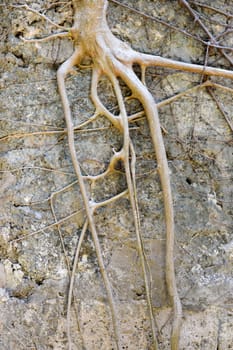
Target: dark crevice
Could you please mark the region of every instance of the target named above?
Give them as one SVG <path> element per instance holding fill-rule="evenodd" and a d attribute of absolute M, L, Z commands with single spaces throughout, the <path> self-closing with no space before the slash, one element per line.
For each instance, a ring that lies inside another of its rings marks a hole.
<path fill-rule="evenodd" d="M 192 185 L 193 181 L 188 177 L 186 178 L 186 182 L 190 185 Z"/>

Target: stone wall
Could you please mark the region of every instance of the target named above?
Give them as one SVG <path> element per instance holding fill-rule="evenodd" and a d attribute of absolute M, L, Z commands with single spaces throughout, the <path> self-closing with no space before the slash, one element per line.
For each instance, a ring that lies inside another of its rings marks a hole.
<path fill-rule="evenodd" d="M 0 17 L 2 25 L 0 32 L 0 200 L 0 336 L 0 349 L 67 350 L 66 318 L 69 277 L 67 263 L 72 266 L 76 247 L 85 219 L 81 195 L 69 154 L 63 112 L 57 89 L 56 74 L 57 68 L 73 51 L 72 41 L 66 38 L 34 43 L 23 42 L 20 38 L 38 38 L 60 31 L 28 9 L 11 7 L 11 1 L 6 1 L 4 6 L 0 6 Z M 184 311 L 180 350 L 233 350 L 233 286 L 232 263 L 233 259 L 232 210 L 233 188 L 232 181 L 233 159 L 232 137 L 233 81 L 220 78 L 210 79 L 226 88 L 193 88 L 205 80 L 205 76 L 152 67 L 147 70 L 146 82 L 157 103 L 188 90 L 185 94 L 159 109 L 169 163 L 173 194 L 176 227 L 175 260 L 177 283 Z M 124 349 L 151 350 L 151 331 L 145 296 L 145 291 L 130 205 L 126 196 L 96 211 L 95 218 L 106 269 L 112 286 Z M 137 157 L 136 178 L 143 242 L 151 277 L 151 291 L 155 317 L 160 333 L 160 350 L 168 350 L 172 316 L 165 284 L 165 228 L 162 193 L 156 167 L 156 161 L 146 120 L 142 118 L 129 126 Z M 113 33 L 139 51 L 189 62 L 230 69 L 230 63 L 215 49 L 206 47 L 201 41 L 114 3 L 109 3 L 108 21 Z M 75 277 L 74 296 L 75 302 L 72 306 L 71 323 L 73 350 L 114 350 L 113 333 L 106 296 L 91 236 L 88 232 L 84 240 Z M 114 150 L 119 150 L 123 137 L 103 118 L 99 118 L 75 133 L 78 158 L 84 174 L 97 175 L 105 170 Z M 121 2 L 155 18 L 161 19 L 205 41 L 209 40 L 189 13 L 176 1 L 121 0 Z M 76 68 L 66 81 L 75 126 L 93 116 L 94 108 L 90 99 L 91 68 Z M 70 27 L 72 23 L 72 9 L 69 2 L 30 0 L 18 2 L 41 12 L 61 26 Z M 90 196 L 97 200 L 105 200 L 126 188 L 124 171 L 119 163 L 119 171 L 91 186 L 87 184 Z M 233 25 L 233 13 L 228 17 L 211 9 L 194 6 L 211 32 L 216 36 L 224 30 L 226 22 L 230 30 Z M 116 108 L 114 94 L 107 80 L 102 79 L 98 91 L 103 102 L 110 110 Z M 211 1 L 203 0 L 202 4 L 212 6 L 229 13 L 232 9 L 230 3 L 223 0 Z M 223 39 L 222 46 L 232 46 L 233 35 L 230 31 Z M 129 105 L 131 112 L 140 108 L 137 103 Z M 130 92 L 123 86 L 126 96 Z"/>

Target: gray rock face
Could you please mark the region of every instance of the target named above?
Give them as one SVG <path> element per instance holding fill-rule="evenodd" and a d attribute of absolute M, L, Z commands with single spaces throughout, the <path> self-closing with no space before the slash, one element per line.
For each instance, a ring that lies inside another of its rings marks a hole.
<path fill-rule="evenodd" d="M 68 350 L 66 330 L 67 297 L 70 273 L 78 241 L 85 219 L 85 213 L 79 187 L 73 169 L 68 147 L 63 112 L 57 89 L 56 72 L 60 64 L 71 55 L 73 48 L 72 41 L 66 38 L 34 43 L 24 42 L 19 38 L 38 38 L 60 31 L 26 8 L 13 8 L 8 0 L 0 9 L 1 28 L 0 36 L 0 278 L 0 349 L 11 349 Z M 204 81 L 206 77 L 159 68 L 148 68 L 146 78 L 147 85 L 157 103 L 188 90 L 178 98 L 159 109 L 168 158 L 173 193 L 176 227 L 175 260 L 177 283 L 184 311 L 180 350 L 220 350 L 233 349 L 233 249 L 232 218 L 233 188 L 232 181 L 233 159 L 232 136 L 233 82 L 222 78 L 210 78 L 224 87 L 190 89 Z M 124 197 L 97 210 L 95 218 L 104 260 L 116 303 L 123 349 L 151 350 L 151 332 L 143 279 L 131 209 L 128 199 Z M 148 127 L 144 117 L 129 126 L 137 157 L 136 174 L 137 192 L 143 242 L 151 280 L 151 292 L 155 317 L 160 333 L 160 350 L 170 349 L 171 311 L 165 280 L 165 229 L 162 193 Z M 91 236 L 87 231 L 82 247 L 75 275 L 74 294 L 70 320 L 72 333 L 73 350 L 106 350 L 115 349 L 108 303 Z M 208 51 L 202 42 L 111 2 L 108 11 L 108 21 L 113 33 L 139 51 L 199 64 L 207 61 L 208 65 L 230 69 L 229 63 L 215 48 Z M 102 116 L 75 133 L 77 155 L 84 175 L 98 175 L 106 169 L 111 157 L 122 145 L 122 135 Z M 208 42 L 198 24 L 194 25 L 191 15 L 175 1 L 128 1 L 121 2 L 173 25 Z M 75 126 L 86 122 L 95 112 L 90 96 L 91 68 L 76 68 L 66 81 L 67 88 Z M 87 180 L 86 185 L 91 199 L 102 202 L 126 189 L 124 169 L 118 163 L 118 171 L 92 184 Z M 70 3 L 36 0 L 26 4 L 47 16 L 61 26 L 72 27 L 72 8 Z M 220 35 L 226 23 L 226 16 L 220 12 L 201 6 L 194 8 L 207 18 L 206 25 L 215 36 Z M 103 77 L 98 86 L 99 96 L 106 107 L 117 114 L 114 92 L 110 83 Z M 230 14 L 231 6 L 222 0 L 213 2 L 206 0 L 201 2 Z M 136 100 L 128 100 L 126 104 L 129 112 L 134 113 L 141 109 Z M 220 43 L 224 46 L 232 46 L 233 36 L 231 32 Z M 122 82 L 122 91 L 126 97 L 130 92 Z M 228 25 L 233 26 L 231 15 Z"/>

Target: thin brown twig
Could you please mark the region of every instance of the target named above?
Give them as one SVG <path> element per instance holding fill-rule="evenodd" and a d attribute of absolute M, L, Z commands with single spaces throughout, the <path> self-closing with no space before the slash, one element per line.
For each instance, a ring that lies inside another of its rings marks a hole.
<path fill-rule="evenodd" d="M 40 13 L 39 11 L 35 10 L 27 5 L 25 4 L 21 4 L 23 5 L 7 5 L 11 7 L 11 8 L 22 9 L 26 9 L 26 10 L 31 12 L 37 15 L 49 23 L 53 26 L 54 26 L 61 29 L 69 30 L 70 29 L 63 26 L 59 25 L 58 24 L 54 22 L 46 16 L 45 15 Z"/>
<path fill-rule="evenodd" d="M 69 6 L 70 4 L 71 6 L 71 1 L 66 1 L 68 2 L 64 1 L 59 1 L 55 2 L 47 6 L 46 7 L 46 11 L 50 10 L 51 8 L 56 7 L 61 5 L 65 5 L 63 6 L 62 7 L 63 11 L 64 9 L 64 8 Z M 59 7 L 59 11 L 61 10 Z"/>
<path fill-rule="evenodd" d="M 219 84 L 215 83 L 210 80 L 206 80 L 206 81 L 195 86 L 185 90 L 181 92 L 156 103 L 157 108 L 160 108 L 173 102 L 188 94 L 190 94 L 201 88 L 212 87 L 221 89 L 229 92 L 233 94 L 233 89 Z M 137 120 L 145 119 L 145 113 L 146 112 L 142 111 L 129 116 L 129 122 L 133 122 Z"/>
<path fill-rule="evenodd" d="M 18 238 L 10 240 L 9 243 L 15 243 L 21 241 L 39 233 L 41 233 L 58 225 L 59 225 L 72 218 L 84 211 L 84 209 L 79 209 L 81 210 L 76 211 L 73 213 L 53 223 L 35 231 L 28 234 L 24 234 L 24 235 Z"/>
<path fill-rule="evenodd" d="M 206 79 L 205 72 L 205 68 L 207 67 L 209 56 L 209 50 L 210 46 L 208 44 L 205 51 L 205 57 L 203 66 L 204 68 L 203 67 L 203 72 L 201 78 L 201 82 L 202 82 Z"/>
<path fill-rule="evenodd" d="M 233 29 L 227 28 L 227 29 L 220 33 L 215 36 L 216 40 L 219 42 L 221 42 L 223 39 L 223 37 L 233 32 Z"/>
<path fill-rule="evenodd" d="M 233 28 L 232 26 L 219 20 L 213 19 L 215 18 L 210 18 L 207 16 L 201 13 L 196 10 L 192 10 L 195 12 L 193 13 L 196 13 L 199 18 L 201 18 L 206 21 L 213 24 L 213 23 L 223 27 L 227 27 L 231 29 Z"/>
<path fill-rule="evenodd" d="M 64 131 L 56 130 L 53 130 L 49 131 L 41 131 L 31 132 L 19 133 L 9 134 L 2 137 L 0 137 L 0 142 L 4 141 L 8 141 L 9 139 L 30 137 L 31 136 L 51 135 L 59 135 L 64 133 Z"/>
<path fill-rule="evenodd" d="M 233 18 L 233 14 L 228 13 L 230 12 L 225 12 L 217 8 L 204 4 L 201 3 L 197 1 L 189 0 L 189 3 L 193 4 L 197 6 L 211 10 L 215 12 L 223 15 L 227 17 L 228 18 Z"/>
<path fill-rule="evenodd" d="M 218 108 L 225 119 L 231 131 L 233 132 L 233 126 L 229 118 L 228 117 L 227 113 L 225 112 L 222 105 L 218 100 L 216 96 L 213 91 L 210 87 L 207 87 L 207 90 L 210 95 L 215 102 Z"/>
<path fill-rule="evenodd" d="M 24 167 L 14 168 L 15 169 L 0 170 L 0 173 L 11 173 L 19 171 L 28 170 L 28 169 L 37 170 L 52 172 L 59 173 L 67 175 L 74 175 L 74 173 L 72 172 L 63 171 L 59 169 L 55 169 L 43 167 L 35 166 L 22 166 Z"/>
<path fill-rule="evenodd" d="M 175 31 L 177 31 L 185 35 L 186 36 L 198 41 L 205 45 L 208 45 L 208 42 L 196 36 L 195 36 L 180 28 L 179 28 L 175 25 L 168 23 L 165 21 L 156 17 L 149 15 L 143 12 L 121 2 L 117 0 L 108 0 L 116 4 L 126 8 L 131 11 L 134 12 L 147 19 L 149 19 L 156 22 L 161 24 Z M 226 49 L 232 51 L 233 51 L 233 47 L 223 46 L 216 43 L 211 43 L 211 47 L 214 47 L 220 49 Z"/>
<path fill-rule="evenodd" d="M 62 130 L 40 131 L 34 132 L 19 133 L 9 134 L 2 137 L 0 137 L 0 142 L 3 141 L 7 141 L 8 139 L 15 138 L 23 138 L 32 136 L 51 135 L 57 135 L 66 134 L 68 130 L 64 129 Z M 111 129 L 111 126 L 106 126 L 95 128 L 82 129 L 83 125 L 87 125 L 92 122 L 91 117 L 90 119 L 80 125 L 75 126 L 74 128 L 74 132 L 77 133 L 86 133 L 97 132 Z"/>
<path fill-rule="evenodd" d="M 76 180 L 71 183 L 65 186 L 60 189 L 53 192 L 52 193 L 49 197 L 44 199 L 40 201 L 35 201 L 30 203 L 29 205 L 37 205 L 45 202 L 52 201 L 53 201 L 53 198 L 57 195 L 63 192 L 77 184 L 79 182 Z"/>
<path fill-rule="evenodd" d="M 212 34 L 204 24 L 201 20 L 199 16 L 192 8 L 186 0 L 179 0 L 179 3 L 184 6 L 193 17 L 196 23 L 200 24 L 199 25 L 208 36 L 210 40 L 210 41 L 209 45 L 211 46 L 215 45 L 215 48 L 218 44 L 215 38 Z M 230 64 L 233 65 L 233 59 L 221 48 L 217 48 L 223 57 L 225 57 Z"/>

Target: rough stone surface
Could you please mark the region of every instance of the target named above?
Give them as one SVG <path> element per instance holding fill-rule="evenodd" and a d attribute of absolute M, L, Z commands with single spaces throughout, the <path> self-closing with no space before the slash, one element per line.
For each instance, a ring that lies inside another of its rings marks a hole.
<path fill-rule="evenodd" d="M 65 125 L 56 82 L 56 69 L 72 52 L 72 42 L 67 39 L 58 39 L 43 43 L 25 43 L 19 37 L 31 38 L 42 37 L 58 30 L 35 14 L 23 8 L 10 8 L 11 1 L 5 1 L 0 10 L 0 142 L 0 348 L 4 350 L 50 350 L 67 350 L 66 320 L 68 279 L 67 259 L 72 264 L 78 240 L 85 218 L 79 187 L 74 174 L 64 131 Z M 161 123 L 167 131 L 164 138 L 169 161 L 175 209 L 176 233 L 175 263 L 178 287 L 184 311 L 180 350 L 233 350 L 233 250 L 232 217 L 233 190 L 232 179 L 233 163 L 232 132 L 215 101 L 206 89 L 195 89 L 160 109 Z M 105 264 L 113 290 L 124 350 L 149 350 L 151 346 L 151 333 L 140 262 L 130 206 L 126 197 L 98 210 L 95 217 Z M 142 233 L 147 260 L 151 273 L 151 290 L 155 316 L 160 332 L 160 350 L 168 350 L 172 316 L 165 285 L 165 232 L 162 194 L 156 167 L 155 157 L 146 120 L 142 119 L 132 125 L 131 134 L 137 154 L 137 187 Z M 113 336 L 108 304 L 90 233 L 85 237 L 75 277 L 75 304 L 72 308 L 71 319 L 73 350 L 114 350 Z M 208 57 L 205 46 L 201 42 L 111 2 L 108 12 L 108 20 L 113 33 L 140 51 L 201 64 L 207 59 L 207 64 L 230 69 L 229 64 L 216 50 L 210 49 Z M 94 175 L 104 171 L 114 150 L 120 149 L 123 137 L 102 117 L 88 125 L 85 131 L 76 133 L 77 154 L 84 173 Z M 206 40 L 206 36 L 178 1 L 121 0 L 122 3 L 170 23 Z M 191 88 L 203 79 L 198 75 L 161 69 L 151 68 L 147 70 L 147 84 L 156 101 L 160 101 Z M 67 78 L 67 87 L 75 125 L 87 120 L 95 112 L 90 97 L 91 68 L 77 69 Z M 69 28 L 72 23 L 72 9 L 69 2 L 30 0 L 17 2 L 44 13 L 56 23 Z M 93 200 L 105 200 L 125 189 L 124 171 L 117 173 L 87 188 Z M 214 21 L 205 23 L 214 35 L 222 33 L 226 17 L 210 9 L 198 7 L 198 11 Z M 213 92 L 232 126 L 232 92 L 217 88 Z M 108 81 L 103 79 L 99 85 L 99 96 L 108 108 L 115 108 L 115 98 Z M 231 2 L 202 0 L 202 4 L 213 6 L 227 12 L 232 11 Z M 233 37 L 231 31 L 221 43 L 232 47 Z M 212 80 L 232 88 L 233 81 L 212 78 Z M 130 111 L 137 111 L 139 107 L 136 102 L 127 104 Z M 228 27 L 233 28 L 232 15 L 228 20 Z M 59 228 L 53 223 L 61 220 Z M 61 242 L 62 235 L 66 258 Z M 126 87 L 121 88 L 128 95 Z"/>

